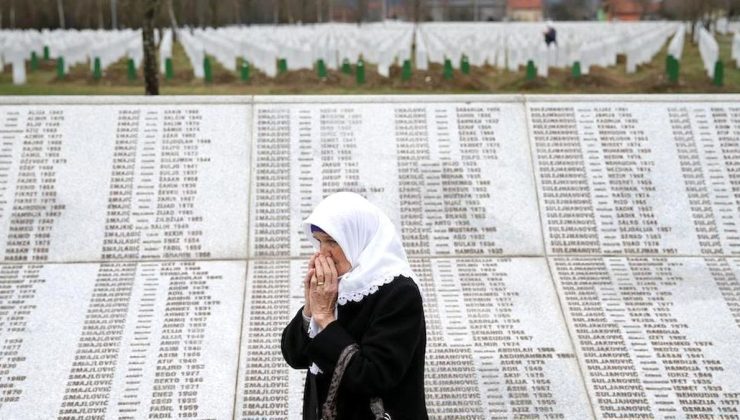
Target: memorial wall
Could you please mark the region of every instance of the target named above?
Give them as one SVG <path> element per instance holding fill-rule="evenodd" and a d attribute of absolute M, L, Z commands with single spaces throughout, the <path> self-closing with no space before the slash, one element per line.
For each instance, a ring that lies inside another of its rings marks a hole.
<path fill-rule="evenodd" d="M 0 98 L 0 419 L 300 418 L 305 372 L 290 370 L 279 350 L 281 329 L 303 303 L 302 278 L 311 249 L 299 224 L 325 195 L 342 190 L 358 192 L 383 209 L 397 226 L 423 290 L 428 332 L 426 368 L 427 407 L 432 418 L 508 419 L 697 418 L 740 419 L 740 96 L 426 96 L 71 98 Z"/>

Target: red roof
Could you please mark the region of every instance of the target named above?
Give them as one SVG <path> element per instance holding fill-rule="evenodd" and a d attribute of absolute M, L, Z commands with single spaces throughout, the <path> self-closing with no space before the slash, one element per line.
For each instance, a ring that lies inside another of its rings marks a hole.
<path fill-rule="evenodd" d="M 610 0 L 609 3 L 610 9 L 612 14 L 619 15 L 632 15 L 636 14 L 639 16 L 642 12 L 642 5 L 640 1 L 636 0 Z M 647 5 L 647 9 L 646 12 L 654 12 L 659 9 L 659 5 L 657 2 L 653 2 Z"/>
<path fill-rule="evenodd" d="M 509 9 L 533 9 L 542 10 L 542 0 L 508 0 L 508 5 L 507 3 Z"/>

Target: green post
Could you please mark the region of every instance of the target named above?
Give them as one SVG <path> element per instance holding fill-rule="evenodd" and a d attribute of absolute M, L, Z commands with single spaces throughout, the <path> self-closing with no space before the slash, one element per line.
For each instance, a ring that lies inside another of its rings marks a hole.
<path fill-rule="evenodd" d="M 716 86 L 722 86 L 723 84 L 724 70 L 724 65 L 722 60 L 718 60 L 715 64 L 713 83 Z"/>
<path fill-rule="evenodd" d="M 241 70 L 241 80 L 245 82 L 249 80 L 250 74 L 250 68 L 249 64 L 245 59 L 242 63 Z"/>
<path fill-rule="evenodd" d="M 402 79 L 403 81 L 407 81 L 411 79 L 412 73 L 411 62 L 409 59 L 405 59 L 403 63 L 402 72 Z"/>
<path fill-rule="evenodd" d="M 366 83 L 365 82 L 365 70 L 364 61 L 361 59 L 359 59 L 356 68 L 357 68 L 356 73 L 356 81 L 358 85 Z"/>
<path fill-rule="evenodd" d="M 44 46 L 43 53 L 43 59 L 45 60 L 49 60 L 50 58 L 50 50 L 48 46 Z"/>
<path fill-rule="evenodd" d="M 94 60 L 93 71 L 93 79 L 96 80 L 100 80 L 102 76 L 102 71 L 100 58 L 95 56 Z"/>
<path fill-rule="evenodd" d="M 166 80 L 172 80 L 174 77 L 174 71 L 173 62 L 171 57 L 169 57 L 165 59 L 165 76 Z"/>
<path fill-rule="evenodd" d="M 461 56 L 461 62 L 460 64 L 461 70 L 463 74 L 469 74 L 470 72 L 470 65 L 468 59 L 466 55 Z"/>
<path fill-rule="evenodd" d="M 61 80 L 65 78 L 64 63 L 64 57 L 59 56 L 56 61 L 57 79 Z"/>
<path fill-rule="evenodd" d="M 128 81 L 132 81 L 136 80 L 137 76 L 136 71 L 136 67 L 135 63 L 133 59 L 129 58 L 127 62 L 127 71 Z"/>
<path fill-rule="evenodd" d="M 205 56 L 203 61 L 204 75 L 205 82 L 209 83 L 213 81 L 212 73 L 212 69 L 210 60 L 208 56 Z"/>
<path fill-rule="evenodd" d="M 449 59 L 445 58 L 443 70 L 443 77 L 445 80 L 449 80 L 453 78 L 453 70 L 451 62 Z"/>
<path fill-rule="evenodd" d="M 582 73 L 581 72 L 581 66 L 579 61 L 577 61 L 573 63 L 572 68 L 572 77 L 576 79 L 580 78 Z"/>
<path fill-rule="evenodd" d="M 323 79 L 327 77 L 327 71 L 325 63 L 323 59 L 319 59 L 317 62 L 317 72 L 319 79 Z"/>
<path fill-rule="evenodd" d="M 31 59 L 30 66 L 32 71 L 36 71 L 37 70 L 39 66 L 39 62 L 38 57 L 36 53 L 36 51 L 32 51 L 31 54 Z"/>
<path fill-rule="evenodd" d="M 285 73 L 287 70 L 287 60 L 283 58 L 279 58 L 281 59 L 278 59 L 278 69 L 279 73 Z"/>
<path fill-rule="evenodd" d="M 343 60 L 342 67 L 342 71 L 344 74 L 351 75 L 352 73 L 352 69 L 350 61 L 346 58 Z"/>
<path fill-rule="evenodd" d="M 677 83 L 679 75 L 680 63 L 678 60 L 671 55 L 668 55 L 668 78 L 671 83 Z"/>
<path fill-rule="evenodd" d="M 536 68 L 533 61 L 529 60 L 527 63 L 526 72 L 526 80 L 531 81 L 531 80 L 535 80 L 536 76 Z"/>

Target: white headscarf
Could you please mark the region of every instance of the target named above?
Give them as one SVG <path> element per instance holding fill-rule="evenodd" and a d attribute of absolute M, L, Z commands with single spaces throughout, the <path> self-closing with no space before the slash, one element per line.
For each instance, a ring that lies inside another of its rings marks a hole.
<path fill-rule="evenodd" d="M 303 222 L 304 230 L 308 239 L 318 252 L 319 244 L 312 236 L 311 225 L 317 226 L 335 240 L 341 248 L 352 267 L 350 271 L 342 276 L 338 286 L 338 304 L 343 305 L 350 301 L 359 302 L 365 297 L 376 292 L 380 286 L 391 282 L 396 276 L 401 275 L 412 278 L 419 285 L 416 276 L 410 268 L 404 248 L 392 222 L 380 209 L 358 194 L 349 192 L 338 192 L 327 197 L 319 203 L 308 218 Z"/>

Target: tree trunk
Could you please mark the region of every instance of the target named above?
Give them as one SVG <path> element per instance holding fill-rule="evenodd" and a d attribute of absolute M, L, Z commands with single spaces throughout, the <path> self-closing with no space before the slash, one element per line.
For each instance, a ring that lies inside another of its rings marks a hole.
<path fill-rule="evenodd" d="M 219 6 L 219 0 L 210 0 L 209 3 L 209 26 L 213 27 L 217 27 L 220 25 Z"/>
<path fill-rule="evenodd" d="M 103 0 L 97 0 L 98 18 L 98 28 L 100 29 L 104 29 L 104 23 Z"/>
<path fill-rule="evenodd" d="M 156 46 L 154 36 L 154 20 L 160 5 L 160 0 L 145 0 L 142 30 L 144 55 L 144 67 L 145 93 L 148 95 L 159 95 L 157 56 Z"/>
<path fill-rule="evenodd" d="M 65 18 L 64 13 L 63 0 L 57 0 L 57 7 L 59 20 L 59 24 L 61 29 L 65 29 Z"/>
<path fill-rule="evenodd" d="M 204 3 L 208 0 L 196 0 L 197 16 L 198 22 L 198 26 L 202 28 L 205 27 L 206 23 L 205 18 L 205 10 Z"/>
<path fill-rule="evenodd" d="M 177 42 L 177 32 L 178 26 L 176 16 L 174 10 L 173 4 L 173 0 L 167 0 L 168 15 L 169 15 L 170 22 L 172 33 L 173 38 L 173 42 Z"/>
<path fill-rule="evenodd" d="M 241 21 L 241 9 L 239 0 L 232 0 L 233 20 L 233 24 L 238 25 Z"/>
<path fill-rule="evenodd" d="M 360 24 L 364 21 L 366 12 L 367 4 L 367 0 L 358 0 L 357 10 L 356 21 L 359 25 Z"/>
<path fill-rule="evenodd" d="M 112 0 L 110 1 L 111 13 L 111 28 L 115 30 L 116 29 L 118 28 L 117 7 L 117 0 Z"/>

